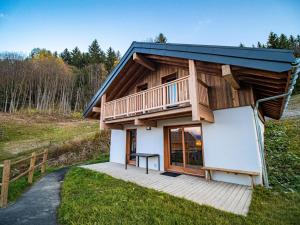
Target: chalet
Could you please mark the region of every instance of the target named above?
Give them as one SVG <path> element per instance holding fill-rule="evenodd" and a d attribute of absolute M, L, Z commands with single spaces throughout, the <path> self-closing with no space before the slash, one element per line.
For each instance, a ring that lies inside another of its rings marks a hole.
<path fill-rule="evenodd" d="M 84 113 L 84 117 L 92 119 L 100 119 L 100 129 L 111 129 L 110 161 L 122 164 L 138 164 L 142 167 L 149 167 L 150 169 L 201 176 L 205 176 L 209 179 L 246 185 L 257 184 L 263 184 L 268 185 L 267 173 L 265 164 L 263 142 L 265 117 L 280 119 L 289 99 L 299 71 L 298 64 L 299 60 L 294 58 L 292 51 L 250 48 L 197 45 L 179 44 L 168 44 L 133 42 L 128 50 L 88 105 Z"/>

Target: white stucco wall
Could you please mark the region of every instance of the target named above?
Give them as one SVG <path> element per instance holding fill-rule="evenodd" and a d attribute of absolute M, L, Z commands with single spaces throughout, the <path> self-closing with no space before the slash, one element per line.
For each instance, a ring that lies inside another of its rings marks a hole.
<path fill-rule="evenodd" d="M 125 163 L 126 145 L 126 131 L 124 130 L 111 130 L 111 136 L 110 155 L 110 162 L 112 162 L 124 164 Z"/>
<path fill-rule="evenodd" d="M 251 107 L 234 108 L 214 111 L 215 119 L 215 123 L 202 123 L 204 151 L 204 162 L 205 166 L 261 172 L 261 166 L 257 141 L 255 124 L 253 111 Z M 111 139 L 110 161 L 124 164 L 125 160 L 126 142 L 126 129 L 137 128 L 137 152 L 150 153 L 156 153 L 160 154 L 160 167 L 162 172 L 164 169 L 164 154 L 163 131 L 164 126 L 192 124 L 191 117 L 180 118 L 158 121 L 158 126 L 147 131 L 145 127 L 125 126 L 125 130 L 112 130 Z M 247 176 L 230 174 L 226 173 L 215 172 L 212 179 L 222 181 L 250 185 L 250 178 Z M 149 159 L 149 169 L 158 169 L 157 158 Z M 141 167 L 145 167 L 145 160 L 141 157 L 140 164 Z M 261 177 L 256 179 L 256 183 L 261 183 Z"/>
<path fill-rule="evenodd" d="M 214 111 L 215 123 L 210 124 L 206 123 L 203 123 L 204 157 L 205 166 L 239 170 L 261 172 L 261 164 L 257 140 L 253 109 L 250 107 L 241 107 Z M 215 172 L 212 179 L 229 182 L 244 184 L 250 184 L 250 180 L 249 176 Z M 256 183 L 261 183 L 261 177 L 257 177 Z"/>

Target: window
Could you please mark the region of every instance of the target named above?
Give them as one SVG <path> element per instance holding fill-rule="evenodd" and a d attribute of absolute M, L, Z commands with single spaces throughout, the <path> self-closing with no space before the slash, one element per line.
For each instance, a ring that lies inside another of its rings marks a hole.
<path fill-rule="evenodd" d="M 169 107 L 175 107 L 178 105 L 176 105 L 178 97 L 177 95 L 178 95 L 177 89 L 177 85 L 176 83 L 172 83 L 167 85 L 167 104 L 169 104 L 168 108 Z M 172 73 L 172 74 L 162 77 L 162 84 L 164 84 L 173 81 L 177 79 L 177 73 Z"/>
<path fill-rule="evenodd" d="M 137 92 L 143 91 L 148 89 L 148 85 L 146 82 L 145 84 L 139 85 L 137 87 Z"/>
<path fill-rule="evenodd" d="M 165 76 L 161 78 L 162 80 L 162 84 L 163 84 L 173 81 L 177 79 L 177 72 L 176 72 L 174 73 L 173 73 L 169 75 Z"/>

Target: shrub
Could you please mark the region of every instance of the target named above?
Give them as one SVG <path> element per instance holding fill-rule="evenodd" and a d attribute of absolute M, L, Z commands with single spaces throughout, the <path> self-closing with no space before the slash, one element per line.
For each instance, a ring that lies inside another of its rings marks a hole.
<path fill-rule="evenodd" d="M 294 119 L 292 120 L 285 120 L 277 122 L 273 121 L 270 121 L 266 124 L 265 141 L 266 158 L 269 176 L 270 183 L 273 188 L 282 190 L 287 191 L 300 191 L 300 167 L 299 146 L 300 140 L 299 138 L 300 130 L 299 126 L 300 120 Z"/>

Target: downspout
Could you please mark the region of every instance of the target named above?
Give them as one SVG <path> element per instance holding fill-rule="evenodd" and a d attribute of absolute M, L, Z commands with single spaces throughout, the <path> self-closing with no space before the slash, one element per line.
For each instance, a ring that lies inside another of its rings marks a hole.
<path fill-rule="evenodd" d="M 283 111 L 285 110 L 288 104 L 288 102 L 290 98 L 298 77 L 298 75 L 300 72 L 300 67 L 299 69 L 300 63 L 300 58 L 297 58 L 294 64 L 292 64 L 292 73 L 291 80 L 288 91 L 286 93 L 274 96 L 261 99 L 257 100 L 256 103 L 254 110 L 254 114 L 256 129 L 259 147 L 260 157 L 261 155 L 262 169 L 262 174 L 263 182 L 266 188 L 270 188 L 269 183 L 267 169 L 265 159 L 263 138 L 260 126 L 259 125 L 258 108 L 260 103 L 280 98 L 286 97 L 286 99 L 284 103 L 284 107 Z"/>

